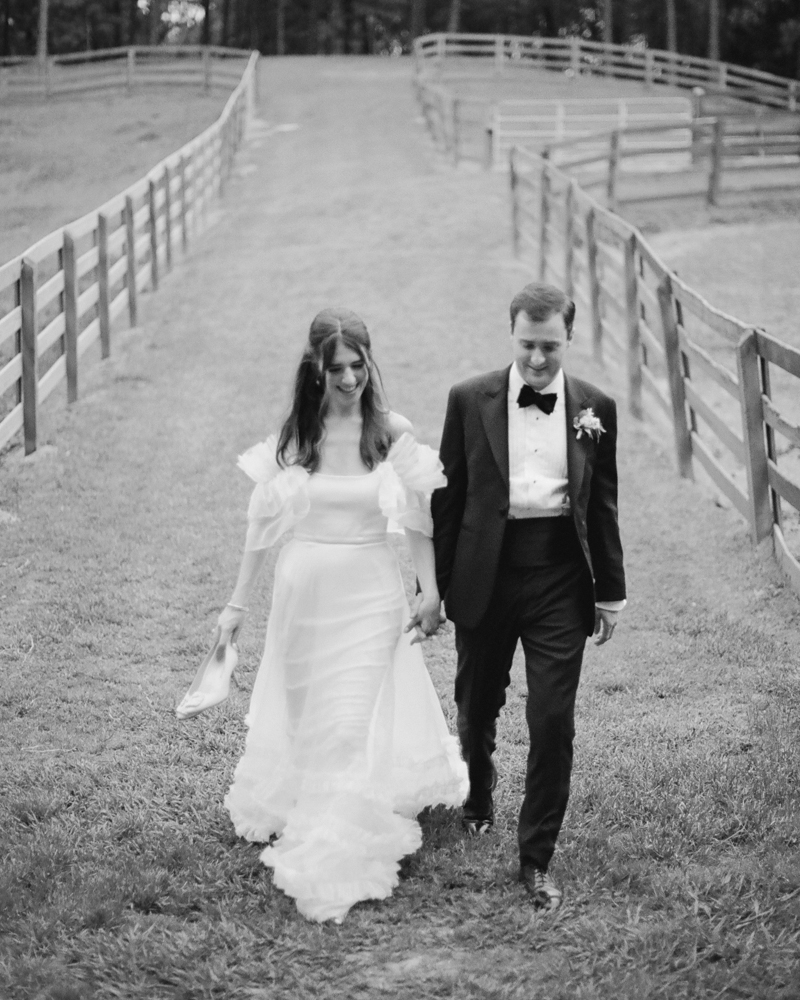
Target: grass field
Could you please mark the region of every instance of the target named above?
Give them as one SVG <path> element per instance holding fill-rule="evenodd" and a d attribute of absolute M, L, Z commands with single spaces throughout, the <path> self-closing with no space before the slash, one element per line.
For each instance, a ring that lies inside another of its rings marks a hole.
<path fill-rule="evenodd" d="M 5 104 L 0 111 L 0 160 L 4 166 L 0 178 L 0 263 L 5 262 L 54 229 L 85 214 L 147 173 L 162 157 L 174 151 L 213 122 L 222 110 L 227 94 L 220 93 L 207 96 L 196 91 L 159 89 L 136 91 L 131 96 L 115 93 L 105 96 L 88 96 L 79 102 L 62 98 L 49 101 Z"/>
<path fill-rule="evenodd" d="M 476 842 L 462 840 L 456 812 L 438 809 L 422 815 L 423 847 L 402 863 L 400 885 L 389 901 L 357 905 L 341 927 L 306 923 L 258 862 L 259 847 L 237 840 L 221 803 L 244 741 L 243 713 L 260 655 L 271 577 L 262 578 L 242 644 L 243 686 L 223 708 L 190 724 L 176 724 L 172 710 L 192 677 L 237 569 L 249 489 L 234 456 L 273 427 L 286 406 L 289 382 L 311 316 L 326 303 L 348 304 L 368 320 L 391 403 L 412 419 L 422 440 L 437 443 L 449 383 L 508 360 L 506 304 L 530 275 L 510 255 L 507 190 L 499 175 L 453 170 L 440 160 L 419 124 L 405 63 L 285 59 L 262 66 L 263 118 L 300 127 L 249 143 L 221 214 L 155 296 L 143 298 L 141 328 L 116 334 L 112 359 L 90 371 L 76 407 L 44 409 L 43 450 L 31 460 L 11 452 L 0 467 L 0 839 L 0 995 L 5 1000 L 296 1000 L 393 997 L 402 1000 L 798 1000 L 800 976 L 800 739 L 800 605 L 770 561 L 753 552 L 740 519 L 673 472 L 670 439 L 620 413 L 620 506 L 631 601 L 612 643 L 588 650 L 579 698 L 573 795 L 552 870 L 567 899 L 555 919 L 537 917 L 516 880 L 515 824 L 525 751 L 523 678 L 517 669 L 501 721 L 496 833 Z M 451 723 L 454 650 L 447 634 L 424 647 L 429 669 Z M 569 370 L 617 392 L 621 372 L 595 367 L 580 335 L 567 360 Z"/>

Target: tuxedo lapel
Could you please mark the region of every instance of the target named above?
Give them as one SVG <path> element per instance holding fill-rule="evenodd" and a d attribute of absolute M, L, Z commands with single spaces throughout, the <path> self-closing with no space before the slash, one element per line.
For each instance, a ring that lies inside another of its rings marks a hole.
<path fill-rule="evenodd" d="M 492 378 L 484 388 L 479 400 L 479 408 L 485 432 L 491 449 L 505 486 L 507 490 L 509 486 L 508 426 L 508 405 L 507 400 L 508 390 L 509 368 L 492 374 Z"/>
<path fill-rule="evenodd" d="M 564 376 L 565 396 L 565 406 L 567 426 L 567 444 L 568 490 L 571 508 L 574 512 L 577 508 L 577 499 L 580 493 L 584 475 L 586 455 L 584 443 L 589 437 L 583 436 L 579 441 L 573 425 L 575 418 L 587 402 L 585 395 L 565 372 Z"/>

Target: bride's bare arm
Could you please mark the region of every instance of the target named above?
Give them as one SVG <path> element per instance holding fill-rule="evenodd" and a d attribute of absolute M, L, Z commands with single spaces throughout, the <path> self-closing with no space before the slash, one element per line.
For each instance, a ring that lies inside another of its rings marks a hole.
<path fill-rule="evenodd" d="M 437 631 L 440 624 L 440 598 L 436 581 L 434 554 L 432 539 L 420 532 L 407 528 L 405 532 L 420 589 L 411 606 L 411 618 L 405 631 L 415 630 L 416 634 L 411 643 L 420 642 Z"/>
<path fill-rule="evenodd" d="M 244 622 L 248 608 L 251 593 L 265 562 L 268 549 L 245 550 L 243 555 L 235 587 L 229 602 L 218 617 L 218 624 L 221 630 L 221 641 L 226 642 L 229 634 L 234 642 Z"/>

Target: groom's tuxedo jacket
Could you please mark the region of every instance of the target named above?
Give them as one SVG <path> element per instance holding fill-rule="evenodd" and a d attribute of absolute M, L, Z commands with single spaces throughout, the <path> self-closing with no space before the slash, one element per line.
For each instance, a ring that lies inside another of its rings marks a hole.
<path fill-rule="evenodd" d="M 448 617 L 461 627 L 477 627 L 488 606 L 495 584 L 509 509 L 508 394 L 509 368 L 464 380 L 450 391 L 440 450 L 448 485 L 434 492 L 432 502 L 437 579 Z M 582 610 L 587 635 L 594 629 L 594 601 L 617 601 L 625 598 L 625 581 L 617 517 L 616 408 L 614 401 L 591 384 L 565 374 L 568 491 L 571 513 L 594 588 L 587 587 Z M 591 408 L 605 430 L 598 441 L 584 432 L 579 440 L 572 421 L 585 408 Z"/>

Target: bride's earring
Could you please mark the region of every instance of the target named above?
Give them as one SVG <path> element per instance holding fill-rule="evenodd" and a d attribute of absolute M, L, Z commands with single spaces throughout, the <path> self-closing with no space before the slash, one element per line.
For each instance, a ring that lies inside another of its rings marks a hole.
<path fill-rule="evenodd" d="M 229 694 L 230 682 L 238 663 L 238 646 L 229 638 L 227 643 L 221 643 L 221 629 L 217 627 L 212 647 L 202 662 L 188 691 L 177 707 L 176 714 L 179 720 L 189 719 L 225 701 Z"/>

